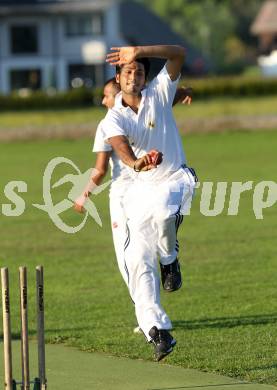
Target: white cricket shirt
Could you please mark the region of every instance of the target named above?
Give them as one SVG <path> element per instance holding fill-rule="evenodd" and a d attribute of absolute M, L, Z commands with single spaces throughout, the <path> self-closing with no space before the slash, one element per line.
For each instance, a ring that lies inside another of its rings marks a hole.
<path fill-rule="evenodd" d="M 130 107 L 123 106 L 122 101 L 122 93 L 119 93 L 113 108 L 109 110 L 102 123 L 102 129 L 106 143 L 109 138 L 120 135 L 126 136 L 135 153 L 138 158 L 144 155 L 153 148 L 157 149 L 163 153 L 163 162 L 155 169 L 145 172 L 139 172 L 138 177 L 142 180 L 162 180 L 167 177 L 173 172 L 177 171 L 186 160 L 181 140 L 172 112 L 172 105 L 175 95 L 179 79 L 172 81 L 169 76 L 165 65 L 160 72 L 149 84 L 142 92 L 142 97 L 137 115 Z"/>

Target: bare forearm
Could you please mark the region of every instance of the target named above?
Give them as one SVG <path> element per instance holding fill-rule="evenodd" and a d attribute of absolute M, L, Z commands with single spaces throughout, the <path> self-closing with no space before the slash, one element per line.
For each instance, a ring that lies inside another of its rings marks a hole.
<path fill-rule="evenodd" d="M 173 106 L 175 106 L 180 100 L 182 96 L 182 91 L 181 93 L 180 88 L 177 88 L 174 99 L 172 105 Z"/>
<path fill-rule="evenodd" d="M 90 177 L 86 186 L 83 191 L 82 195 L 83 195 L 86 197 L 93 193 L 94 189 L 98 187 L 101 183 L 103 180 L 105 176 L 107 171 L 102 171 L 98 170 L 95 166 L 95 168 L 92 168 Z"/>
<path fill-rule="evenodd" d="M 101 172 L 97 172 L 97 173 L 94 172 L 92 177 L 90 178 L 91 182 L 93 182 L 96 186 L 100 185 L 104 178 L 106 174 Z"/>
<path fill-rule="evenodd" d="M 101 183 L 106 174 L 108 170 L 108 166 L 110 155 L 111 157 L 111 152 L 102 152 L 97 153 L 96 161 L 95 166 L 92 170 L 87 184 L 80 195 L 75 201 L 74 208 L 77 212 L 82 213 L 84 212 L 85 202 L 86 204 L 87 199 Z"/>
<path fill-rule="evenodd" d="M 185 59 L 185 50 L 183 47 L 175 45 L 156 45 L 154 46 L 139 46 L 119 47 L 115 47 L 111 48 L 112 52 L 107 54 L 107 58 L 106 61 L 112 65 L 116 66 L 117 65 L 122 66 L 125 64 L 129 64 L 139 58 L 146 57 L 158 58 L 167 59 L 166 66 L 170 78 L 173 82 L 178 78 Z"/>
<path fill-rule="evenodd" d="M 166 66 L 170 78 L 173 82 L 178 78 L 185 59 L 185 50 L 182 46 L 164 45 L 158 45 L 156 46 L 141 46 L 135 47 L 135 58 L 147 57 L 160 58 L 167 59 Z"/>
<path fill-rule="evenodd" d="M 93 168 L 92 173 L 91 179 L 97 186 L 101 183 L 108 171 L 109 164 L 109 160 L 111 156 L 111 152 L 98 152 L 97 155 L 94 170 Z"/>
<path fill-rule="evenodd" d="M 172 106 L 176 105 L 177 103 L 181 103 L 185 104 L 186 102 L 189 106 L 190 105 L 192 100 L 193 90 L 191 87 L 178 87 L 176 91 L 175 96 L 173 101 Z"/>
<path fill-rule="evenodd" d="M 117 136 L 110 138 L 109 141 L 114 150 L 122 162 L 132 168 L 134 167 L 134 164 L 137 159 L 129 143 L 127 138 L 123 136 Z"/>
<path fill-rule="evenodd" d="M 110 138 L 109 137 L 109 142 L 123 163 L 127 165 L 131 168 L 136 172 L 147 171 L 153 169 L 157 167 L 157 165 L 161 164 L 163 159 L 163 154 L 155 149 L 151 150 L 143 156 L 139 158 L 136 157 L 130 145 L 126 136 L 115 136 Z"/>
<path fill-rule="evenodd" d="M 148 57 L 166 59 L 172 60 L 178 57 L 182 58 L 184 61 L 185 55 L 185 50 L 183 47 L 175 45 L 157 45 L 153 46 L 137 46 L 136 49 L 136 58 Z"/>

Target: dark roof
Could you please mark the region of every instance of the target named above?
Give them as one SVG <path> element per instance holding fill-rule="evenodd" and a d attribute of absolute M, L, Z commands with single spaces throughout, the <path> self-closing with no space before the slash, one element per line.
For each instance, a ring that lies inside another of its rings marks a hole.
<path fill-rule="evenodd" d="M 53 3 L 59 1 L 57 0 L 0 0 L 0 5 L 6 5 L 10 6 L 19 5 L 23 5 L 45 3 Z"/>
<path fill-rule="evenodd" d="M 127 40 L 130 45 L 150 45 L 167 44 L 180 45 L 186 48 L 187 54 L 185 67 L 189 72 L 198 74 L 207 72 L 211 65 L 207 59 L 198 50 L 193 47 L 180 36 L 171 29 L 170 26 L 159 17 L 147 8 L 139 4 L 132 1 L 123 1 L 120 5 L 120 15 L 121 19 L 120 23 L 122 36 Z"/>
<path fill-rule="evenodd" d="M 38 4 L 42 4 L 61 3 L 68 3 L 72 2 L 79 3 L 84 2 L 84 1 L 92 3 L 94 2 L 98 2 L 99 1 L 91 0 L 0 0 L 0 5 L 2 5 L 2 4 L 11 6 L 16 5 L 21 5 Z"/>
<path fill-rule="evenodd" d="M 251 32 L 256 35 L 262 34 L 265 33 L 276 33 L 277 31 L 277 1 L 275 0 L 269 0 L 264 2 L 258 14 L 251 27 Z"/>
<path fill-rule="evenodd" d="M 22 14 L 47 13 L 72 12 L 80 12 L 92 10 L 100 10 L 105 9 L 113 4 L 114 4 L 115 0 L 0 0 L 0 15 L 6 15 L 18 13 Z"/>

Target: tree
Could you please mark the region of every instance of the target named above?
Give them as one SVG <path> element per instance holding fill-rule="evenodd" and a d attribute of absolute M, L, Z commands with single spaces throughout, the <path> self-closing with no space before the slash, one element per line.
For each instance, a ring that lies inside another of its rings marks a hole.
<path fill-rule="evenodd" d="M 247 8 L 244 0 L 152 0 L 151 4 L 148 0 L 139 0 L 158 14 L 170 24 L 174 30 L 180 34 L 185 40 L 203 52 L 202 53 L 210 58 L 214 64 L 216 73 L 222 70 L 233 63 L 243 62 L 244 58 L 243 54 L 247 52 L 247 47 L 255 42 L 249 33 L 249 28 L 263 0 L 247 0 Z"/>

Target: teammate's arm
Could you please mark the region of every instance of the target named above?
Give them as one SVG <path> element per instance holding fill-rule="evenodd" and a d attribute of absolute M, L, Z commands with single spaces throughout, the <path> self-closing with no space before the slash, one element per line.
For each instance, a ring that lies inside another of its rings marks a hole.
<path fill-rule="evenodd" d="M 92 168 L 92 175 L 89 180 L 81 195 L 76 200 L 74 204 L 74 208 L 76 211 L 81 213 L 84 212 L 84 205 L 86 200 L 89 196 L 93 189 L 97 187 L 102 181 L 107 173 L 109 164 L 109 160 L 112 152 L 97 152 L 96 160 L 94 168 Z"/>
<path fill-rule="evenodd" d="M 95 171 L 98 172 L 92 176 L 94 177 L 90 180 L 93 180 L 94 184 L 98 185 L 101 183 L 108 171 L 109 165 L 109 160 L 111 156 L 112 152 L 98 152 L 96 158 L 96 160 L 94 168 L 94 173 Z"/>
<path fill-rule="evenodd" d="M 158 58 L 167 59 L 166 65 L 167 71 L 171 80 L 174 81 L 178 78 L 182 67 L 185 60 L 185 50 L 183 47 L 175 45 L 156 45 L 154 46 L 141 46 L 119 47 L 114 47 L 110 49 L 114 52 L 107 54 L 106 61 L 113 65 L 121 65 L 130 63 L 134 61 L 138 58 L 146 57 L 153 58 Z"/>
<path fill-rule="evenodd" d="M 172 105 L 173 106 L 174 106 L 178 103 L 186 104 L 190 105 L 192 101 L 192 99 L 193 89 L 190 87 L 186 87 L 182 86 L 184 87 L 177 88 L 174 99 Z"/>

